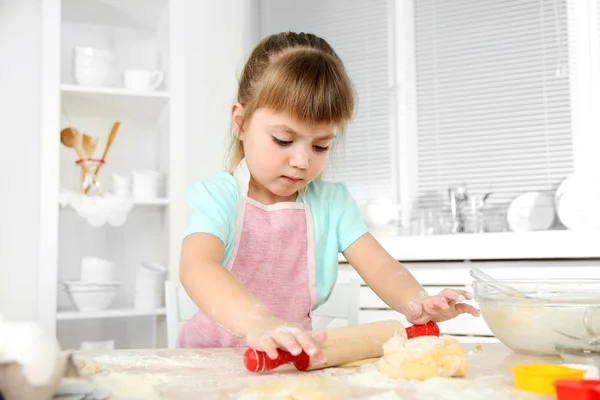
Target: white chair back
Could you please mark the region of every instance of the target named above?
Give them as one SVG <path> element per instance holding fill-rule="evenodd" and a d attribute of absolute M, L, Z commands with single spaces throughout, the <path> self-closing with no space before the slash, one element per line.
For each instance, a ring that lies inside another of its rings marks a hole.
<path fill-rule="evenodd" d="M 345 325 L 349 326 L 358 324 L 360 289 L 360 280 L 356 279 L 351 279 L 347 281 L 337 282 L 332 293 L 327 301 L 317 309 L 312 312 L 312 323 L 314 331 L 324 330 L 334 322 L 339 326 L 339 320 L 346 320 Z"/>
<path fill-rule="evenodd" d="M 192 317 L 197 312 L 198 308 L 188 295 L 184 288 L 178 283 L 170 281 L 165 281 L 165 301 L 166 309 L 167 331 L 167 340 L 169 348 L 175 348 L 178 336 L 184 323 Z"/>

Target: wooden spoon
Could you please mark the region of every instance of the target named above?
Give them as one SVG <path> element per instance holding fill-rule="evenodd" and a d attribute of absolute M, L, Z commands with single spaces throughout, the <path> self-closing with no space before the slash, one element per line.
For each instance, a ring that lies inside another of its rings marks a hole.
<path fill-rule="evenodd" d="M 85 159 L 85 152 L 82 147 L 82 138 L 80 133 L 75 128 L 67 127 L 61 131 L 61 141 L 66 147 L 73 148 L 77 154 L 80 159 Z M 82 163 L 84 170 L 85 168 L 87 173 L 89 171 L 86 164 Z"/>
<path fill-rule="evenodd" d="M 113 125 L 113 126 L 108 138 L 107 143 L 102 156 L 102 160 L 105 160 L 107 154 L 111 147 L 117 132 L 120 125 L 120 121 L 116 121 Z M 96 168 L 94 172 L 94 178 L 96 177 L 103 163 L 100 163 Z M 89 188 L 87 188 L 85 193 L 88 193 L 87 192 Z"/>

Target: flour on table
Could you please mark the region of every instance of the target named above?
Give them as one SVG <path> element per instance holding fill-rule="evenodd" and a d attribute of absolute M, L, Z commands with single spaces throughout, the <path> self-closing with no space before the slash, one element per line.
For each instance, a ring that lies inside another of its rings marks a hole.
<path fill-rule="evenodd" d="M 120 397 L 129 400 L 160 400 L 158 386 L 168 384 L 172 378 L 165 374 L 136 374 L 119 372 L 96 376 L 92 379 L 98 387 L 118 393 Z"/>
<path fill-rule="evenodd" d="M 94 363 L 98 365 L 115 366 L 138 368 L 150 368 L 154 367 L 169 368 L 194 367 L 205 365 L 206 358 L 198 355 L 194 356 L 187 355 L 183 356 L 162 357 L 157 355 L 125 355 L 121 356 L 107 355 L 101 355 L 91 360 L 84 358 L 79 361 L 84 362 L 89 364 Z"/>
<path fill-rule="evenodd" d="M 466 375 L 468 371 L 468 357 L 457 340 L 448 336 L 437 337 L 433 336 L 426 336 L 409 339 L 396 335 L 383 345 L 384 356 L 378 361 L 378 368 L 380 372 L 392 378 L 405 379 L 423 380 L 435 377 L 461 377 Z"/>
<path fill-rule="evenodd" d="M 468 380 L 463 379 L 439 377 L 430 379 L 417 383 L 414 388 L 415 390 L 413 397 L 416 400 L 426 400 L 434 398 L 437 400 L 478 400 L 482 399 L 491 400 L 505 400 L 514 396 L 514 392 L 506 387 L 498 386 L 498 381 L 499 377 L 492 377 L 485 379 Z"/>
<path fill-rule="evenodd" d="M 388 391 L 383 393 L 372 395 L 366 398 L 365 400 L 402 400 L 406 397 L 399 396 L 396 392 L 392 391 Z"/>
<path fill-rule="evenodd" d="M 379 372 L 375 364 L 368 364 L 353 370 L 328 369 L 321 372 L 322 376 L 332 379 L 339 379 L 344 380 L 349 386 L 360 386 L 370 388 L 384 389 L 401 388 L 411 388 L 415 381 L 393 379 Z"/>
<path fill-rule="evenodd" d="M 309 400 L 341 400 L 348 399 L 349 395 L 348 387 L 342 382 L 321 377 L 309 376 L 311 377 L 300 377 L 296 378 L 280 379 L 256 385 L 245 391 L 242 394 L 238 399 L 243 400 Z"/>

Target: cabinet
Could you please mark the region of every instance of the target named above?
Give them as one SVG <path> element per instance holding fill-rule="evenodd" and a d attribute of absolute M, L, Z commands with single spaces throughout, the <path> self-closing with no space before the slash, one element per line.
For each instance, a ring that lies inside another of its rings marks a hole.
<path fill-rule="evenodd" d="M 600 278 L 600 260 L 595 259 L 579 260 L 549 260 L 476 261 L 435 261 L 407 262 L 403 263 L 424 287 L 428 293 L 435 294 L 445 288 L 453 288 L 462 289 L 472 292 L 472 279 L 469 274 L 469 267 L 473 264 L 500 279 L 539 279 Z M 402 315 L 389 307 L 369 288 L 354 269 L 347 262 L 341 262 L 339 266 L 338 280 L 343 281 L 351 279 L 359 279 L 361 283 L 359 302 L 359 323 L 366 323 L 392 319 L 398 319 L 406 326 L 410 325 Z M 487 326 L 482 318 L 475 318 L 469 315 L 462 315 L 454 319 L 439 324 L 441 333 L 453 336 L 463 343 L 476 342 L 493 342 L 497 340 Z M 469 302 L 477 308 L 477 302 L 473 300 Z M 394 248 L 385 248 L 389 252 L 394 253 Z"/>
<path fill-rule="evenodd" d="M 56 334 L 63 348 L 78 348 L 82 341 L 114 340 L 117 348 L 155 347 L 161 344 L 163 336 L 165 308 L 136 309 L 133 305 L 136 278 L 141 261 L 156 262 L 167 268 L 167 278 L 177 276 L 179 248 L 185 220 L 184 143 L 183 0 L 42 0 L 43 63 L 42 98 L 40 217 L 40 264 L 38 303 L 38 318 L 48 331 Z M 133 206 L 122 226 L 92 226 L 71 207 L 63 205 L 65 190 L 73 190 L 79 173 L 76 152 L 60 143 L 60 131 L 66 127 L 74 127 L 79 131 L 99 138 L 95 158 L 100 158 L 112 127 L 117 120 L 121 124 L 103 166 L 98 175 L 102 190 L 110 191 L 112 173 L 127 175 L 134 171 L 157 171 L 162 178 L 158 196 L 132 199 Z M 108 310 L 89 312 L 78 311 L 59 285 L 60 280 L 78 280 L 82 257 L 100 257 L 116 264 L 116 279 L 122 282 L 114 302 Z M 100 85 L 88 85 L 74 79 L 74 46 L 87 46 L 108 51 L 115 56 L 109 80 Z M 124 84 L 123 73 L 127 69 L 160 70 L 164 75 L 163 82 L 155 89 L 134 89 Z"/>

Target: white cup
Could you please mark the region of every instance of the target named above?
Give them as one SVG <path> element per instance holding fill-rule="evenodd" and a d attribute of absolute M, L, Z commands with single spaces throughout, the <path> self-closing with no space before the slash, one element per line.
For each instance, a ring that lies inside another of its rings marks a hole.
<path fill-rule="evenodd" d="M 161 264 L 157 262 L 149 262 L 143 261 L 141 265 L 139 272 L 139 277 L 147 278 L 153 280 L 164 280 L 166 276 L 166 268 Z"/>
<path fill-rule="evenodd" d="M 164 77 L 163 71 L 159 70 L 128 69 L 124 71 L 124 82 L 125 88 L 135 90 L 154 90 L 162 84 Z"/>

